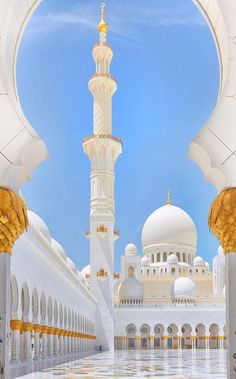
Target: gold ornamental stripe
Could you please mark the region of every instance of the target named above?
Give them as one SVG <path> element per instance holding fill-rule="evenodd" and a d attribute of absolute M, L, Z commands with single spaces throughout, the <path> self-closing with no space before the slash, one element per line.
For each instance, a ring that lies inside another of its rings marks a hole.
<path fill-rule="evenodd" d="M 23 322 L 22 324 L 21 331 L 24 332 L 32 332 L 33 328 L 33 324 L 29 322 Z"/>
<path fill-rule="evenodd" d="M 41 333 L 44 334 L 46 334 L 48 330 L 48 326 L 44 325 L 43 325 L 41 329 Z"/>
<path fill-rule="evenodd" d="M 18 330 L 20 331 L 22 327 L 22 321 L 20 320 L 10 320 L 10 326 L 11 330 Z"/>
<path fill-rule="evenodd" d="M 53 334 L 55 329 L 52 327 L 48 327 L 47 334 L 51 335 L 52 334 Z"/>

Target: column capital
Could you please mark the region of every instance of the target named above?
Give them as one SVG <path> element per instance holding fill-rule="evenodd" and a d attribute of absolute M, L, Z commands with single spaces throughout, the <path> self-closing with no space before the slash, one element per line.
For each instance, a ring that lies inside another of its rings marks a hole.
<path fill-rule="evenodd" d="M 48 326 L 44 325 L 41 327 L 41 332 L 42 334 L 46 334 L 48 330 Z"/>
<path fill-rule="evenodd" d="M 42 329 L 42 326 L 39 324 L 33 324 L 33 329 L 35 333 L 40 333 Z"/>
<path fill-rule="evenodd" d="M 33 328 L 33 324 L 29 322 L 23 322 L 22 325 L 21 331 L 24 332 L 32 332 Z"/>
<path fill-rule="evenodd" d="M 18 330 L 20 331 L 22 327 L 22 323 L 23 324 L 21 320 L 10 320 L 10 326 L 11 330 Z"/>
<path fill-rule="evenodd" d="M 48 334 L 51 335 L 49 334 L 54 334 L 54 332 L 55 328 L 51 327 L 48 327 L 47 334 Z"/>
<path fill-rule="evenodd" d="M 226 188 L 220 192 L 220 194 L 216 197 L 211 206 L 208 221 L 209 227 L 210 229 L 221 243 L 225 254 L 236 252 L 236 187 L 232 187 L 230 188 Z"/>
<path fill-rule="evenodd" d="M 13 246 L 15 242 L 28 226 L 28 219 L 26 206 L 23 200 L 13 191 L 9 189 L 4 187 L 0 187 L 0 253 L 5 253 L 11 256 Z"/>

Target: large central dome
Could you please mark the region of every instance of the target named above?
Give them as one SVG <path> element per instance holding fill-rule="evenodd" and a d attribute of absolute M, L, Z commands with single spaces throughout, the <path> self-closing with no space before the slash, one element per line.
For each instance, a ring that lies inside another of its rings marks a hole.
<path fill-rule="evenodd" d="M 192 219 L 185 211 L 178 207 L 174 206 L 170 204 L 168 204 L 156 210 L 149 216 L 144 225 L 142 232 L 142 240 L 143 248 L 155 245 L 183 245 L 196 248 L 197 234 L 196 227 Z"/>

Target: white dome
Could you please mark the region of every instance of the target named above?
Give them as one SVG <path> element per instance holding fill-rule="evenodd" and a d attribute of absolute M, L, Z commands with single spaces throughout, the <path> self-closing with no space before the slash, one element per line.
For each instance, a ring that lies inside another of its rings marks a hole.
<path fill-rule="evenodd" d="M 42 234 L 45 239 L 49 242 L 51 242 L 51 238 L 49 230 L 46 224 L 37 214 L 30 210 L 27 210 L 28 217 L 29 221 L 30 226 L 31 225 Z"/>
<path fill-rule="evenodd" d="M 66 261 L 66 256 L 65 252 L 63 248 L 59 242 L 52 238 L 51 241 L 51 245 L 52 247 L 61 258 L 65 261 Z"/>
<path fill-rule="evenodd" d="M 142 232 L 142 240 L 143 248 L 154 245 L 165 244 L 176 244 L 187 245 L 195 248 L 197 240 L 197 234 L 196 227 L 193 221 L 189 215 L 185 211 L 178 207 L 171 205 L 166 205 L 156 210 L 149 216 L 144 225 Z"/>
<path fill-rule="evenodd" d="M 198 256 L 194 258 L 193 263 L 194 266 L 204 266 L 204 261 L 202 257 Z"/>
<path fill-rule="evenodd" d="M 167 260 L 168 263 L 177 264 L 178 264 L 178 259 L 176 255 L 174 254 L 170 254 Z"/>
<path fill-rule="evenodd" d="M 210 264 L 206 261 L 205 260 L 205 265 L 208 271 L 209 269 L 210 271 Z"/>
<path fill-rule="evenodd" d="M 129 243 L 125 248 L 125 255 L 137 255 L 137 249 L 135 245 L 131 243 Z"/>
<path fill-rule="evenodd" d="M 141 265 L 144 266 L 150 266 L 150 259 L 146 256 L 145 256 L 141 258 Z"/>
<path fill-rule="evenodd" d="M 90 276 L 90 265 L 85 266 L 82 270 L 81 273 L 83 277 L 83 278 L 87 280 Z"/>
<path fill-rule="evenodd" d="M 121 283 L 118 290 L 120 300 L 121 299 L 143 299 L 144 295 L 143 287 L 141 282 L 137 279 L 134 277 L 129 277 L 124 280 Z"/>
<path fill-rule="evenodd" d="M 190 278 L 186 277 L 179 277 L 181 278 L 177 278 L 173 284 L 171 290 L 171 297 L 174 298 L 191 298 L 196 296 L 196 286 L 192 280 Z"/>
<path fill-rule="evenodd" d="M 77 271 L 78 271 L 76 266 L 74 262 L 68 257 L 66 257 L 68 267 L 77 275 Z"/>
<path fill-rule="evenodd" d="M 218 251 L 218 255 L 224 255 L 224 251 L 221 245 L 219 245 Z"/>

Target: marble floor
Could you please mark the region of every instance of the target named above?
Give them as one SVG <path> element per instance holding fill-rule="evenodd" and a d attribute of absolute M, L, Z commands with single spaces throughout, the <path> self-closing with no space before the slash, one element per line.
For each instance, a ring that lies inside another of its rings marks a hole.
<path fill-rule="evenodd" d="M 23 379 L 49 379 L 54 378 L 67 379 L 84 378 L 82 379 L 111 378 L 152 378 L 173 379 L 206 379 L 210 378 L 219 379 L 226 379 L 226 370 L 225 351 L 219 350 L 212 350 L 208 351 L 202 350 L 193 351 L 189 350 L 178 351 L 174 350 L 164 351 L 133 351 L 109 353 L 101 353 L 77 361 L 71 362 L 55 367 L 21 377 Z"/>

